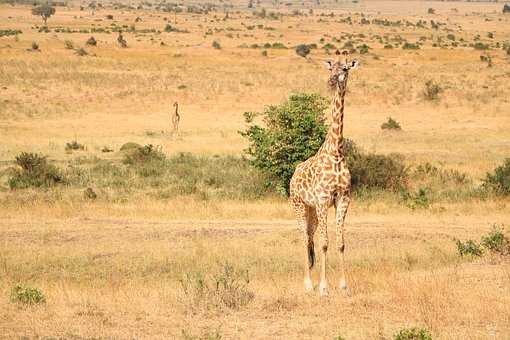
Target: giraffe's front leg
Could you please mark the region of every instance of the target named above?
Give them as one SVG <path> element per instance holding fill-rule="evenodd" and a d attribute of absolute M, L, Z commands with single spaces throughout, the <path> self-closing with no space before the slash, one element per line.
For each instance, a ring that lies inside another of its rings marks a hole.
<path fill-rule="evenodd" d="M 350 201 L 350 191 L 346 191 L 340 195 L 337 199 L 335 203 L 336 213 L 336 222 L 337 244 L 338 249 L 341 257 L 340 261 L 341 267 L 341 278 L 339 284 L 340 289 L 347 290 L 346 276 L 345 269 L 345 235 L 344 224 L 347 211 Z"/>
<path fill-rule="evenodd" d="M 321 205 L 316 207 L 316 211 L 318 220 L 319 242 L 321 253 L 321 268 L 320 277 L 319 292 L 321 296 L 328 296 L 328 284 L 326 276 L 326 265 L 328 245 L 327 222 L 327 205 Z"/>

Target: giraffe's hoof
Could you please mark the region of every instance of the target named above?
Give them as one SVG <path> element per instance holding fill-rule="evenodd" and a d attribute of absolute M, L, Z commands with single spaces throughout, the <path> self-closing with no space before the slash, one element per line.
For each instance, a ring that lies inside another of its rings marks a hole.
<path fill-rule="evenodd" d="M 304 280 L 304 285 L 305 291 L 309 292 L 312 291 L 313 291 L 313 284 L 310 278 L 308 278 Z"/>
<path fill-rule="evenodd" d="M 319 292 L 320 296 L 328 296 L 328 285 L 326 281 L 322 281 L 324 282 L 320 282 L 319 287 Z"/>

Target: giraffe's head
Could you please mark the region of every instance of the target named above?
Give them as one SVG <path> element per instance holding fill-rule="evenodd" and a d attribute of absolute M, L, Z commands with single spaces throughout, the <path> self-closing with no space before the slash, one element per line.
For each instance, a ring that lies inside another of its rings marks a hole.
<path fill-rule="evenodd" d="M 330 76 L 328 82 L 328 84 L 332 90 L 333 89 L 344 90 L 347 82 L 348 76 L 350 70 L 356 68 L 359 64 L 357 60 L 348 60 L 347 58 L 348 52 L 346 51 L 341 52 L 337 50 L 336 52 L 337 58 L 335 61 L 328 60 L 325 63 L 326 68 L 330 71 Z"/>

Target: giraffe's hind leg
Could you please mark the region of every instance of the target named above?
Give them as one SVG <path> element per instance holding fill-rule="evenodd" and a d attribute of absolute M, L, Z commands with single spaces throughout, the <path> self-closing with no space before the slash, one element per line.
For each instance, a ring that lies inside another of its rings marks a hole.
<path fill-rule="evenodd" d="M 312 269 L 315 263 L 315 256 L 314 241 L 313 237 L 315 232 L 317 228 L 318 222 L 316 211 L 314 207 L 307 206 L 307 226 L 306 233 L 308 250 L 309 268 Z"/>
<path fill-rule="evenodd" d="M 302 230 L 303 239 L 304 259 L 304 284 L 305 290 L 309 291 L 313 290 L 313 286 L 311 278 L 310 270 L 313 265 L 314 259 L 313 240 L 313 236 L 310 242 L 308 223 L 308 216 L 309 212 L 307 206 L 298 198 L 294 198 L 292 201 L 293 206 L 296 216 L 299 228 Z"/>
<path fill-rule="evenodd" d="M 350 190 L 346 190 L 337 198 L 335 202 L 336 214 L 336 223 L 337 245 L 341 257 L 340 261 L 341 265 L 341 277 L 339 285 L 340 288 L 345 290 L 347 287 L 345 271 L 345 231 L 344 224 L 346 215 L 350 202 Z"/>

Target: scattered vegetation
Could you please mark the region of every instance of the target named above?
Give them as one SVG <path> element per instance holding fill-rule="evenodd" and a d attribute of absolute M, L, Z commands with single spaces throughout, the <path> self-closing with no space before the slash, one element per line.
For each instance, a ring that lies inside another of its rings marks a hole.
<path fill-rule="evenodd" d="M 20 303 L 28 305 L 32 305 L 44 303 L 47 301 L 42 291 L 36 288 L 31 287 L 22 285 L 16 285 L 11 292 L 11 301 L 16 303 Z"/>
<path fill-rule="evenodd" d="M 74 49 L 74 45 L 72 41 L 68 40 L 65 40 L 64 43 L 64 47 L 67 49 L 72 49 L 70 50 Z"/>

